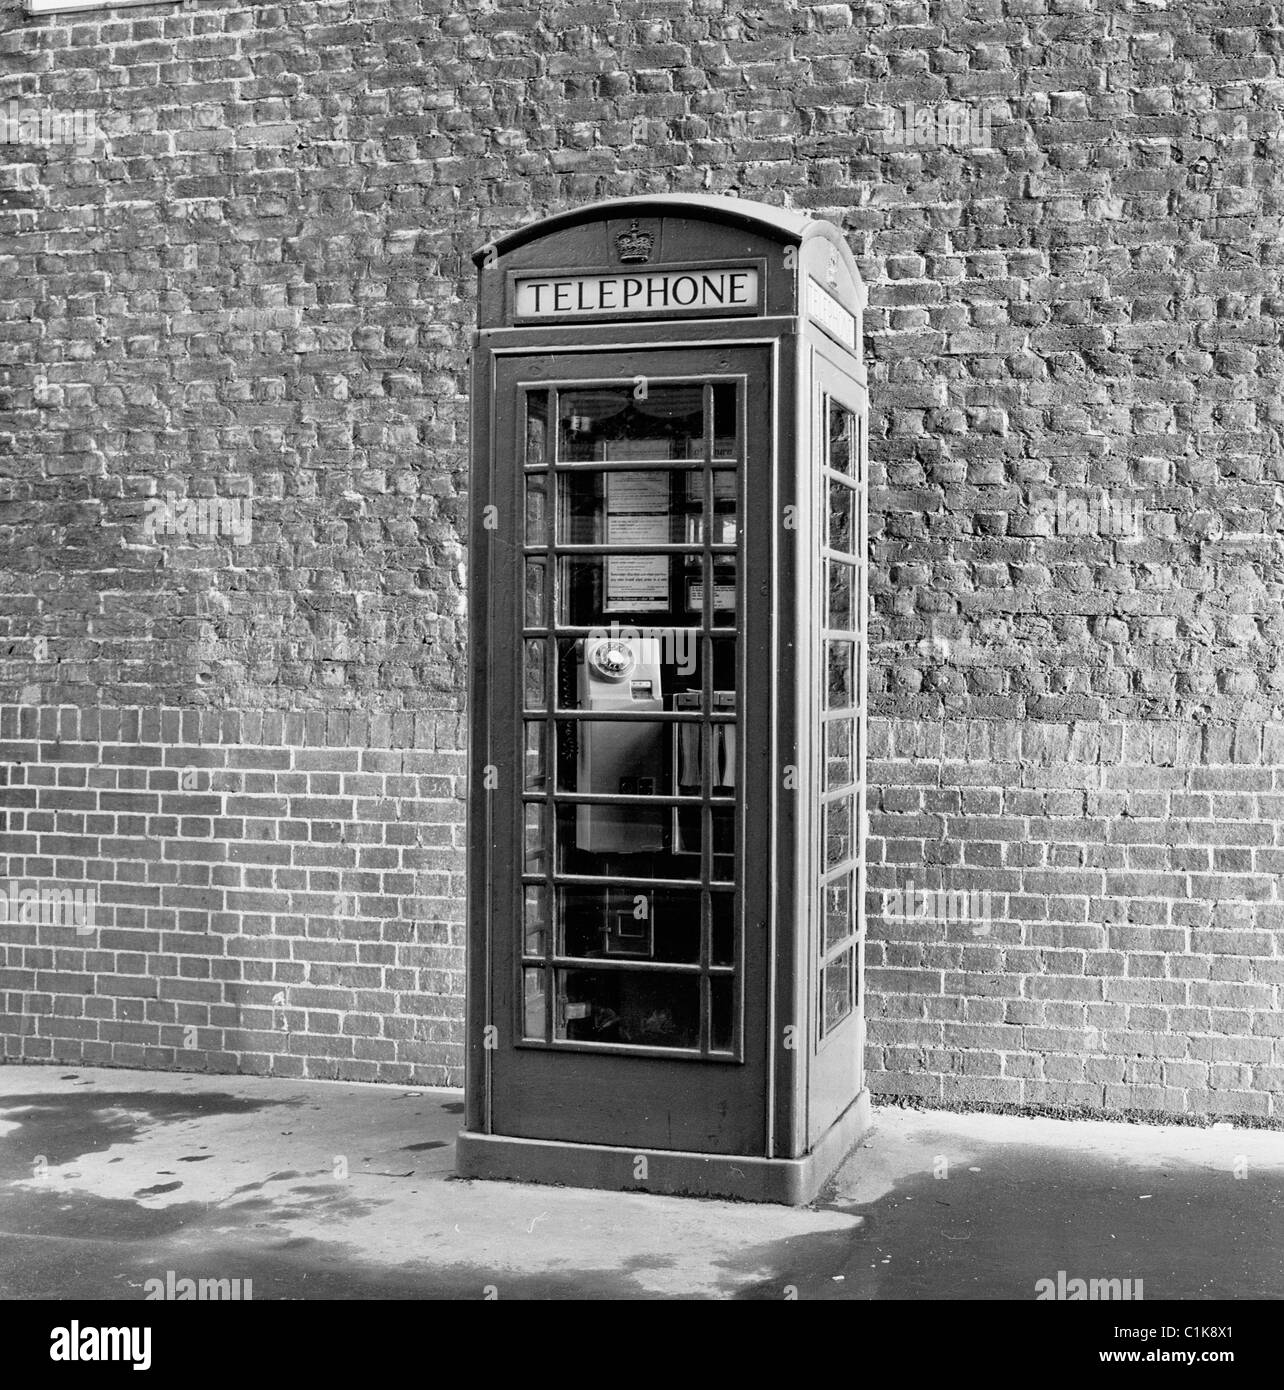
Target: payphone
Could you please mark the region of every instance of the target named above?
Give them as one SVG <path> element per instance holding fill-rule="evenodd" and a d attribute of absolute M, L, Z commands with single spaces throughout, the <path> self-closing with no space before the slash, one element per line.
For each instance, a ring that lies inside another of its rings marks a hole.
<path fill-rule="evenodd" d="M 646 713 L 663 710 L 659 644 L 654 638 L 615 637 L 584 638 L 577 646 L 576 659 L 581 708 L 594 711 Z M 584 794 L 613 793 L 628 796 L 654 796 L 661 782 L 663 727 L 650 721 L 603 723 L 599 721 L 582 724 L 578 744 L 576 790 Z M 576 842 L 581 849 L 598 852 L 640 853 L 661 848 L 659 818 L 641 819 L 628 807 L 587 804 L 577 806 Z"/>
<path fill-rule="evenodd" d="M 864 296 L 848 246 L 832 224 L 736 199 L 658 195 L 584 206 L 506 235 L 479 251 L 479 328 L 473 356 L 467 1118 L 456 1158 L 461 1174 L 794 1202 L 809 1200 L 868 1123 L 863 1048 L 866 397 L 859 333 Z"/>

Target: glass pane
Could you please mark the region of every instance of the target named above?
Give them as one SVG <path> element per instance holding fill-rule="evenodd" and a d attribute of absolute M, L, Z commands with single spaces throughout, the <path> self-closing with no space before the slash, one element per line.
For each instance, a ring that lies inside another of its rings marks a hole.
<path fill-rule="evenodd" d="M 572 1042 L 625 1043 L 637 1047 L 700 1047 L 700 977 L 696 975 L 670 975 L 654 970 L 558 970 L 557 975 L 557 1038 Z"/>
<path fill-rule="evenodd" d="M 732 965 L 735 960 L 735 938 L 734 895 L 725 892 L 711 893 L 711 963 L 715 965 Z"/>
<path fill-rule="evenodd" d="M 685 625 L 692 620 L 680 607 L 685 556 L 657 554 L 634 554 L 567 558 L 562 560 L 559 622 L 565 625 L 580 627 L 608 626 L 612 621 L 636 625 Z"/>
<path fill-rule="evenodd" d="M 558 895 L 562 935 L 561 954 L 580 957 L 648 959 L 663 962 L 697 964 L 700 956 L 700 891 L 601 886 L 560 888 Z"/>
<path fill-rule="evenodd" d="M 699 544 L 703 503 L 703 472 L 653 471 L 603 471 L 587 469 L 559 477 L 558 539 L 565 544 L 602 545 Z"/>
<path fill-rule="evenodd" d="M 548 895 L 545 886 L 529 885 L 525 887 L 524 904 L 524 952 L 528 955 L 545 955 L 548 927 Z"/>
<path fill-rule="evenodd" d="M 557 808 L 558 872 L 567 875 L 616 878 L 699 880 L 700 870 L 698 826 L 693 829 L 688 852 L 674 852 L 675 812 L 670 808 L 635 805 L 576 805 Z"/>
<path fill-rule="evenodd" d="M 739 431 L 737 411 L 737 389 L 734 383 L 718 383 L 713 386 L 713 415 L 714 453 L 716 458 L 727 459 L 736 457 Z"/>
<path fill-rule="evenodd" d="M 711 1051 L 731 1052 L 734 1047 L 734 978 L 729 976 L 712 976 L 710 981 L 711 1029 Z"/>
<path fill-rule="evenodd" d="M 852 526 L 855 509 L 854 501 L 856 494 L 845 482 L 830 478 L 828 487 L 829 493 L 829 513 L 828 544 L 831 549 L 845 553 L 852 553 L 854 539 Z"/>
<path fill-rule="evenodd" d="M 539 474 L 528 475 L 525 482 L 526 502 L 526 544 L 541 546 L 546 545 L 549 540 L 547 520 L 547 475 Z"/>
<path fill-rule="evenodd" d="M 850 859 L 853 854 L 851 796 L 845 796 L 824 805 L 825 870 L 834 868 Z"/>
<path fill-rule="evenodd" d="M 718 635 L 712 638 L 709 644 L 713 663 L 712 678 L 714 690 L 714 712 L 735 712 L 735 691 L 737 683 L 736 666 L 736 643 L 734 637 Z"/>
<path fill-rule="evenodd" d="M 546 645 L 544 640 L 528 640 L 525 644 L 525 670 L 524 695 L 526 708 L 530 710 L 540 710 L 546 707 Z"/>
<path fill-rule="evenodd" d="M 823 972 L 822 995 L 822 1032 L 827 1035 L 852 1011 L 852 954 L 849 950 L 825 967 Z"/>
<path fill-rule="evenodd" d="M 686 627 L 650 627 L 641 630 L 631 625 L 611 624 L 584 638 L 562 638 L 557 643 L 557 684 L 559 708 L 643 713 L 676 708 L 675 700 L 702 687 L 700 656 L 703 643 L 697 629 Z M 734 685 L 735 639 L 717 641 L 713 653 L 715 682 Z"/>
<path fill-rule="evenodd" d="M 735 826 L 734 808 L 729 807 L 714 807 L 710 813 L 713 843 L 712 862 L 712 878 L 717 881 L 731 882 L 734 878 Z"/>
<path fill-rule="evenodd" d="M 854 503 L 857 527 L 855 550 L 856 556 L 863 561 L 868 557 L 868 509 L 860 504 L 862 494 L 857 494 L 857 499 Z"/>
<path fill-rule="evenodd" d="M 698 864 L 702 846 L 702 833 L 703 817 L 701 808 L 678 808 L 672 814 L 672 836 L 671 847 L 674 854 L 689 857 Z M 698 871 L 692 876 L 698 876 Z"/>
<path fill-rule="evenodd" d="M 543 791 L 546 785 L 547 767 L 547 726 L 541 721 L 527 721 L 525 727 L 525 775 L 524 786 L 527 791 Z"/>
<path fill-rule="evenodd" d="M 712 482 L 714 523 L 711 540 L 712 545 L 733 545 L 737 543 L 737 519 L 736 474 L 728 470 L 718 469 L 711 472 Z M 704 545 L 704 473 L 694 472 L 684 475 L 682 503 L 686 514 L 683 536 L 677 538 L 693 545 Z"/>
<path fill-rule="evenodd" d="M 546 837 L 544 827 L 544 807 L 539 804 L 526 804 L 524 813 L 525 819 L 523 872 L 527 874 L 541 874 L 545 872 Z"/>
<path fill-rule="evenodd" d="M 847 474 L 851 472 L 853 434 L 853 415 L 846 408 L 831 400 L 829 404 L 829 466 L 836 471 Z"/>
<path fill-rule="evenodd" d="M 838 879 L 823 886 L 824 922 L 823 949 L 826 953 L 853 932 L 853 920 L 852 875 L 849 871 Z"/>
<path fill-rule="evenodd" d="M 523 1035 L 524 1039 L 544 1041 L 546 1037 L 546 1008 L 545 971 L 541 969 L 527 969 L 523 971 L 524 987 L 524 1022 Z"/>
<path fill-rule="evenodd" d="M 530 627 L 544 627 L 546 623 L 545 613 L 546 563 L 541 559 L 528 559 L 526 563 L 525 608 L 525 626 Z"/>
<path fill-rule="evenodd" d="M 834 790 L 854 781 L 853 738 L 853 721 L 849 719 L 830 720 L 825 726 L 825 753 L 824 790 Z"/>
<path fill-rule="evenodd" d="M 667 753 L 671 742 L 670 726 L 659 721 L 586 719 L 581 721 L 561 720 L 557 726 L 558 754 L 558 790 L 593 795 L 619 795 L 637 797 L 672 795 L 671 760 Z"/>
<path fill-rule="evenodd" d="M 557 811 L 558 873 L 607 879 L 629 878 L 698 881 L 701 873 L 700 808 L 689 811 L 642 805 L 594 805 L 560 806 Z M 734 862 L 730 853 L 714 858 L 715 875 L 730 882 Z M 723 842 L 732 848 L 734 827 L 723 835 Z"/>
<path fill-rule="evenodd" d="M 840 639 L 827 639 L 825 643 L 826 653 L 826 709 L 844 709 L 854 706 L 854 653 L 855 645 L 852 641 Z"/>
<path fill-rule="evenodd" d="M 737 604 L 736 583 L 736 565 L 734 559 L 719 554 L 714 560 L 713 607 L 712 624 L 716 627 L 730 627 L 735 625 Z M 690 620 L 700 622 L 703 611 L 704 585 L 702 563 L 688 565 L 684 577 L 684 608 Z"/>
<path fill-rule="evenodd" d="M 828 601 L 827 626 L 838 630 L 854 630 L 856 626 L 855 617 L 856 569 L 854 565 L 835 560 L 827 559 L 825 563 Z"/>
<path fill-rule="evenodd" d="M 602 386 L 561 391 L 559 401 L 559 457 L 562 462 L 692 459 L 703 457 L 703 389 L 701 384 L 666 384 L 649 381 L 642 385 Z"/>
<path fill-rule="evenodd" d="M 526 467 L 543 467 L 547 462 L 547 441 L 548 395 L 546 390 L 529 391 L 526 398 L 525 463 Z"/>

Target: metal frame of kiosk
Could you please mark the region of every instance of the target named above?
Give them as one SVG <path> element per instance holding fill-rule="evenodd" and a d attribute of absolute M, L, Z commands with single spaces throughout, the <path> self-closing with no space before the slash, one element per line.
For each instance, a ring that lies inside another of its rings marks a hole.
<path fill-rule="evenodd" d="M 863 1012 L 866 641 L 866 378 L 860 350 L 864 290 L 843 235 L 828 222 L 738 199 L 663 194 L 580 206 L 505 235 L 478 250 L 479 330 L 473 342 L 466 1119 L 456 1163 L 462 1176 L 798 1203 L 810 1201 L 868 1125 Z"/>

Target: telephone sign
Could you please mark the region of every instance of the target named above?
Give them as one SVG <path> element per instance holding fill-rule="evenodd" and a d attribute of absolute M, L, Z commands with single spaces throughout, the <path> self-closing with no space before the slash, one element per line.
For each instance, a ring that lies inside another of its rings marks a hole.
<path fill-rule="evenodd" d="M 727 313 L 757 310 L 759 303 L 759 275 L 755 266 L 733 268 L 603 274 L 518 277 L 515 282 L 515 316 L 520 319 L 556 320 L 584 315 L 630 316 L 645 313 L 678 316 L 691 313 Z"/>
<path fill-rule="evenodd" d="M 809 1201 L 869 1122 L 863 1071 L 866 399 L 859 333 L 864 294 L 846 242 L 831 224 L 740 200 L 662 195 L 587 205 L 513 232 L 479 251 L 479 326 L 473 359 L 467 1121 L 457 1149 L 461 1174 L 789 1202 Z"/>
<path fill-rule="evenodd" d="M 857 326 L 856 316 L 812 277 L 808 277 L 806 284 L 806 302 L 808 316 L 851 352 L 856 352 Z"/>

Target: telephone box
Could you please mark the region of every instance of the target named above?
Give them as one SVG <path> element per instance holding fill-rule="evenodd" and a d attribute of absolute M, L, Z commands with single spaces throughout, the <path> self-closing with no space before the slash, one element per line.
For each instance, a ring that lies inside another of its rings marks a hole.
<path fill-rule="evenodd" d="M 829 223 L 739 199 L 666 194 L 585 205 L 505 235 L 478 251 L 480 313 L 473 367 L 467 1105 L 457 1171 L 469 1176 L 800 1203 L 810 1200 L 868 1123 L 862 1064 L 866 583 L 866 379 L 860 351 L 864 292 L 844 237 Z"/>

